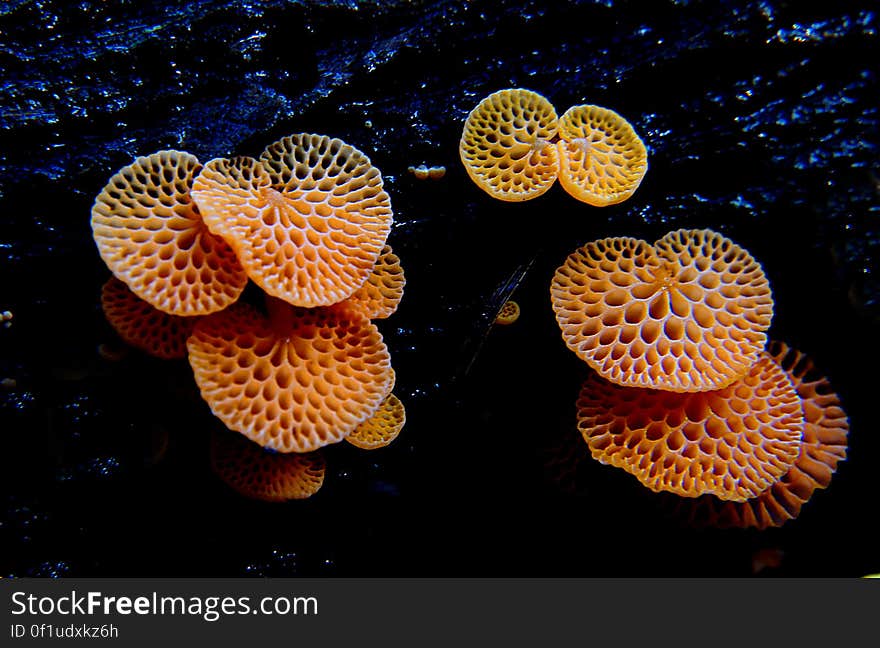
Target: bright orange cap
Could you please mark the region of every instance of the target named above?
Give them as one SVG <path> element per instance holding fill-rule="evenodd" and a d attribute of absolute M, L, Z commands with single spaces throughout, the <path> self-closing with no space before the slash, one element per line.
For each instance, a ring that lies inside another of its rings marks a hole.
<path fill-rule="evenodd" d="M 328 444 L 339 442 L 377 409 L 391 388 L 393 378 L 388 351 L 377 328 L 360 311 L 342 306 L 307 309 L 293 307 L 273 299 L 271 321 L 251 307 L 243 304 L 200 320 L 188 342 L 189 359 L 203 398 L 226 425 L 261 445 L 282 452 L 308 452 Z"/>
<path fill-rule="evenodd" d="M 517 302 L 508 299 L 504 304 L 496 316 L 495 323 L 499 325 L 510 325 L 517 321 L 520 315 L 521 311 L 520 307 Z"/>
<path fill-rule="evenodd" d="M 471 179 L 482 189 L 495 198 L 506 201 L 525 201 L 541 195 L 551 187 L 557 176 L 557 149 L 551 142 L 557 136 L 557 116 L 554 108 L 546 98 L 532 91 L 523 89 L 506 89 L 494 93 L 482 100 L 467 117 L 460 142 L 460 157 Z"/>
<path fill-rule="evenodd" d="M 583 385 L 577 405 L 578 426 L 594 458 L 601 462 L 622 468 L 634 475 L 651 490 L 671 492 L 688 498 L 710 493 L 722 500 L 742 501 L 756 496 L 774 483 L 791 468 L 800 451 L 804 422 L 800 399 L 785 372 L 765 353 L 745 376 L 726 388 L 714 392 L 676 393 L 638 388 L 624 388 L 608 382 L 593 374 Z"/>
<path fill-rule="evenodd" d="M 102 287 L 102 308 L 107 320 L 125 342 L 154 356 L 165 359 L 174 359 L 186 357 L 186 342 L 198 318 L 170 315 L 158 310 L 138 297 L 122 282 L 112 276 Z"/>
<path fill-rule="evenodd" d="M 617 384 L 680 392 L 714 390 L 730 384 L 749 370 L 764 346 L 774 307 L 770 287 L 760 265 L 747 252 L 723 236 L 710 230 L 678 230 L 663 237 L 653 247 L 644 241 L 631 238 L 609 238 L 589 243 L 571 254 L 556 272 L 550 287 L 553 308 L 567 346 L 605 378 Z"/>
<path fill-rule="evenodd" d="M 643 179 L 648 167 L 646 148 L 629 123 L 614 111 L 594 105 L 582 105 L 570 108 L 559 120 L 559 180 L 565 190 L 574 197 L 593 206 L 606 206 L 621 203 L 633 194 Z"/>
<path fill-rule="evenodd" d="M 134 163 L 120 170 L 97 197 L 92 210 L 91 223 L 95 242 L 103 259 L 115 276 L 126 284 L 139 297 L 163 312 L 181 316 L 203 315 L 221 310 L 237 300 L 247 283 L 247 276 L 228 244 L 208 231 L 190 194 L 193 179 L 202 168 L 196 157 L 184 152 L 162 151 L 149 156 L 137 158 Z"/>
<path fill-rule="evenodd" d="M 269 146 L 258 161 L 249 158 L 219 159 L 210 161 L 195 181 L 193 195 L 203 213 L 208 227 L 229 242 L 236 251 L 249 276 L 269 294 L 297 306 L 314 307 L 334 304 L 346 299 L 367 279 L 380 254 L 391 227 L 393 217 L 389 198 L 383 187 L 382 177 L 366 155 L 340 140 L 318 135 L 296 134 L 285 138 Z"/>

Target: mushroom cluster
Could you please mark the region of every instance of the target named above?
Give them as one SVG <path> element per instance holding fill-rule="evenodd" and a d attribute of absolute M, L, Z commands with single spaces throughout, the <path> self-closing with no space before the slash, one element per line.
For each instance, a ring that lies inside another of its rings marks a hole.
<path fill-rule="evenodd" d="M 160 358 L 188 358 L 202 397 L 217 418 L 251 442 L 212 450 L 214 471 L 241 492 L 271 500 L 307 497 L 321 487 L 324 463 L 305 454 L 346 439 L 363 448 L 380 448 L 395 439 L 406 418 L 402 403 L 391 393 L 395 377 L 387 347 L 374 320 L 390 317 L 401 302 L 405 281 L 400 261 L 387 244 L 394 214 L 379 171 L 361 151 L 337 138 L 304 133 L 285 137 L 267 147 L 260 157 L 215 158 L 203 165 L 190 153 L 168 150 L 139 158 L 116 173 L 95 200 L 90 222 L 101 257 L 114 275 L 103 288 L 102 301 L 105 316 L 124 341 Z M 257 306 L 239 299 L 249 281 L 263 290 L 265 303 Z M 302 455 L 284 459 L 264 450 Z"/>
<path fill-rule="evenodd" d="M 578 200 L 597 207 L 617 204 L 629 198 L 637 189 L 647 170 L 647 150 L 629 122 L 612 110 L 594 105 L 574 105 L 558 118 L 554 107 L 546 98 L 530 90 L 516 88 L 500 90 L 484 98 L 467 116 L 459 146 L 460 157 L 470 178 L 493 198 L 513 202 L 529 200 L 546 192 L 558 178 L 565 191 Z"/>
<path fill-rule="evenodd" d="M 848 420 L 827 380 L 817 373 L 806 356 L 766 337 L 774 309 L 770 286 L 759 263 L 734 242 L 711 230 L 680 230 L 671 232 L 653 244 L 633 238 L 611 238 L 590 242 L 572 253 L 556 271 L 550 289 L 552 304 L 565 344 L 594 370 L 583 384 L 577 403 L 577 426 L 595 460 L 624 469 L 652 490 L 694 499 L 699 517 L 715 525 L 766 528 L 794 518 L 815 490 L 827 487 L 839 461 L 846 458 Z"/>

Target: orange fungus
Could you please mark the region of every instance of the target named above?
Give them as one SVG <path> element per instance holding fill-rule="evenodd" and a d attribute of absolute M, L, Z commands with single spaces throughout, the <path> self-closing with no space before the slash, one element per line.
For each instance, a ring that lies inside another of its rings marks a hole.
<path fill-rule="evenodd" d="M 390 316 L 395 312 L 403 296 L 405 281 L 405 276 L 398 257 L 392 251 L 391 246 L 385 245 L 372 271 L 363 285 L 355 291 L 347 301 L 364 312 L 371 319 L 384 319 Z"/>
<path fill-rule="evenodd" d="M 227 432 L 212 434 L 210 449 L 210 466 L 218 477 L 235 491 L 246 497 L 271 502 L 279 502 L 309 498 L 321 488 L 325 477 L 326 463 L 321 451 L 299 454 L 281 454 L 267 450 L 239 435 Z"/>
<path fill-rule="evenodd" d="M 793 465 L 801 449 L 804 421 L 800 400 L 790 379 L 769 355 L 763 354 L 746 375 L 728 387 L 712 392 L 678 393 L 616 386 L 594 374 L 584 383 L 577 403 L 578 427 L 595 459 L 628 471 L 651 490 L 671 492 L 686 497 L 695 497 L 709 493 L 722 500 L 742 501 L 755 497 L 781 478 Z"/>
<path fill-rule="evenodd" d="M 721 502 L 711 497 L 700 498 L 694 502 L 691 519 L 699 523 L 722 527 L 753 527 L 761 529 L 780 526 L 799 515 L 802 507 L 817 490 L 828 487 L 839 462 L 845 460 L 847 452 L 848 419 L 827 378 L 817 371 L 812 361 L 804 354 L 780 342 L 772 341 L 768 346 L 768 353 L 782 368 L 791 380 L 801 400 L 805 419 L 802 444 L 799 454 L 792 467 L 776 482 L 756 497 L 743 503 Z"/>
<path fill-rule="evenodd" d="M 714 390 L 727 386 L 748 371 L 764 347 L 773 309 L 772 291 L 760 265 L 743 249 L 723 236 L 710 230 L 678 230 L 668 234 L 652 245 L 634 238 L 610 238 L 591 242 L 571 254 L 555 274 L 551 284 L 552 305 L 566 345 L 605 378 L 617 384 L 680 392 Z"/>
<path fill-rule="evenodd" d="M 247 283 L 247 276 L 228 244 L 208 230 L 191 195 L 192 180 L 202 170 L 197 158 L 188 153 L 169 150 L 138 158 L 115 174 L 96 199 L 92 210 L 91 223 L 94 238 L 102 258 L 116 277 L 122 281 L 139 297 L 161 311 L 181 316 L 202 315 L 221 310 L 237 300 Z"/>
<path fill-rule="evenodd" d="M 614 111 L 594 105 L 583 105 L 570 108 L 559 120 L 559 180 L 564 189 L 572 196 L 591 205 L 600 207 L 619 203 L 630 197 L 639 186 L 647 170 L 647 152 L 644 144 L 627 121 Z"/>
<path fill-rule="evenodd" d="M 496 316 L 495 323 L 499 325 L 510 325 L 517 321 L 520 315 L 520 308 L 517 302 L 508 299 L 504 304 Z"/>
<path fill-rule="evenodd" d="M 383 187 L 382 176 L 363 153 L 338 139 L 308 134 L 296 134 L 268 146 L 258 161 L 250 158 L 218 159 L 210 161 L 194 182 L 193 195 L 211 231 L 221 236 L 234 248 L 250 278 L 269 294 L 297 306 L 311 307 L 330 305 L 348 298 L 369 276 L 384 246 L 393 218 L 390 200 Z"/>
<path fill-rule="evenodd" d="M 103 285 L 101 300 L 103 311 L 107 320 L 125 342 L 154 356 L 165 359 L 185 358 L 187 351 L 186 342 L 198 318 L 175 316 L 158 310 L 138 297 L 122 282 L 113 276 Z"/>
<path fill-rule="evenodd" d="M 308 452 L 328 444 L 339 442 L 377 409 L 391 388 L 393 378 L 388 351 L 377 328 L 358 310 L 341 306 L 308 309 L 293 307 L 279 300 L 272 300 L 272 316 L 267 317 L 248 305 L 242 304 L 200 320 L 188 342 L 189 360 L 202 395 L 213 411 L 229 428 L 243 434 L 260 445 L 282 452 Z"/>
<path fill-rule="evenodd" d="M 551 187 L 557 176 L 557 149 L 552 142 L 557 134 L 557 116 L 554 108 L 546 98 L 532 91 L 523 89 L 506 89 L 494 93 L 482 100 L 470 113 L 465 123 L 459 146 L 460 157 L 468 174 L 476 184 L 494 198 L 506 201 L 525 201 L 541 195 Z"/>

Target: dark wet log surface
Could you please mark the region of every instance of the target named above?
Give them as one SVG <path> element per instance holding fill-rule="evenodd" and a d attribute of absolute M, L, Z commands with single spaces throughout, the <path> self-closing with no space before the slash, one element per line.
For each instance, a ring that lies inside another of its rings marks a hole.
<path fill-rule="evenodd" d="M 880 167 L 878 163 L 880 24 L 876 3 L 727 2 L 613 2 L 234 2 L 223 0 L 159 3 L 14 0 L 0 4 L 0 310 L 14 315 L 0 334 L 0 426 L 4 445 L 1 575 L 549 575 L 620 576 L 750 575 L 754 551 L 780 548 L 786 555 L 776 575 L 857 575 L 880 570 L 880 558 L 870 540 L 879 491 L 872 466 L 879 450 L 875 409 L 880 311 Z M 208 438 L 219 424 L 200 400 L 186 361 L 166 363 L 131 352 L 115 363 L 98 354 L 99 344 L 119 345 L 100 310 L 99 291 L 109 273 L 97 254 L 88 224 L 92 201 L 113 173 L 136 157 L 167 148 L 187 150 L 205 161 L 217 156 L 254 155 L 277 138 L 299 131 L 333 135 L 363 150 L 383 173 L 396 216 L 389 240 L 408 274 L 401 310 L 379 325 L 390 348 L 409 422 L 392 447 L 371 453 L 331 446 L 325 485 L 311 500 L 274 506 L 240 499 L 207 469 Z M 595 237 L 632 236 L 653 240 L 678 227 L 718 229 L 762 262 L 776 298 L 771 336 L 809 353 L 839 392 L 851 420 L 850 453 L 828 490 L 817 494 L 795 521 L 767 533 L 695 530 L 676 524 L 658 498 L 624 473 L 591 461 L 575 430 L 574 403 L 588 369 L 563 346 L 549 303 L 549 278 L 568 253 Z M 574 200 L 559 187 L 525 204 L 495 202 L 470 182 L 457 156 L 463 119 L 482 97 L 503 87 L 528 87 L 548 97 L 562 113 L 570 104 L 599 103 L 627 117 L 649 148 L 650 170 L 635 196 L 620 205 L 597 210 Z M 492 329 L 495 312 L 510 295 L 523 307 L 519 323 Z M 416 180 L 406 168 L 420 163 L 447 167 L 441 181 Z"/>

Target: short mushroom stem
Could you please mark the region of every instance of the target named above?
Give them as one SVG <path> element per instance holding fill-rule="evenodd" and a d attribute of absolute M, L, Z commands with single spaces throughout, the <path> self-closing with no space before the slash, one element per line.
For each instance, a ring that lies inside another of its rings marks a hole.
<path fill-rule="evenodd" d="M 530 164 L 537 165 L 540 160 L 540 155 L 550 144 L 550 142 L 541 138 L 536 138 L 531 147 L 531 152 L 529 162 Z"/>
<path fill-rule="evenodd" d="M 583 154 L 585 158 L 592 152 L 592 146 L 590 141 L 584 137 L 572 139 L 571 141 Z"/>

